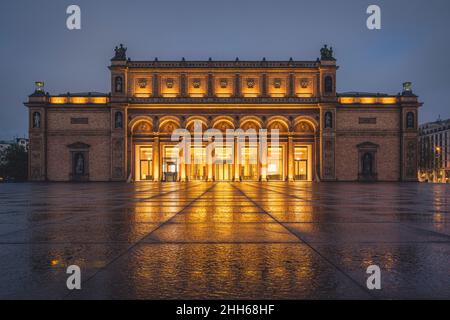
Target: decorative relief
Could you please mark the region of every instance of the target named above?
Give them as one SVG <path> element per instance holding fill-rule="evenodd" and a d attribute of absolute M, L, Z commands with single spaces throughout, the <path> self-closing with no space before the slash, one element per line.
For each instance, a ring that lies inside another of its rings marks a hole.
<path fill-rule="evenodd" d="M 172 89 L 174 86 L 175 80 L 173 78 L 170 78 L 166 79 L 166 87 L 170 89 Z"/>
<path fill-rule="evenodd" d="M 137 80 L 137 81 L 139 88 L 144 89 L 147 87 L 148 83 L 147 79 L 145 78 L 140 78 L 138 79 Z"/>
<path fill-rule="evenodd" d="M 251 121 L 248 121 L 244 123 L 245 124 L 241 126 L 242 129 L 246 131 L 246 130 L 255 129 L 253 130 L 258 130 L 259 128 L 259 126 L 255 123 Z"/>
<path fill-rule="evenodd" d="M 281 88 L 281 86 L 282 82 L 280 78 L 275 78 L 273 82 L 273 87 L 277 89 Z"/>
<path fill-rule="evenodd" d="M 296 132 L 307 133 L 313 133 L 314 131 L 313 127 L 308 123 L 304 121 L 303 121 L 299 123 L 295 126 L 295 130 Z"/>
<path fill-rule="evenodd" d="M 193 79 L 192 86 L 197 89 L 201 87 L 201 80 L 199 79 Z"/>
<path fill-rule="evenodd" d="M 228 123 L 224 121 L 223 121 L 217 125 L 216 128 L 222 131 L 223 132 L 224 132 L 228 129 L 233 129 L 233 127 Z"/>
<path fill-rule="evenodd" d="M 152 131 L 152 128 L 150 124 L 146 122 L 142 122 L 137 125 L 135 130 L 133 131 L 136 133 L 148 133 Z"/>
<path fill-rule="evenodd" d="M 225 88 L 227 88 L 228 84 L 228 80 L 224 78 L 222 79 L 220 79 L 220 87 L 224 89 Z"/>
<path fill-rule="evenodd" d="M 303 78 L 301 79 L 300 80 L 300 84 L 301 88 L 305 89 L 309 87 L 311 82 L 311 80 L 307 78 Z"/>
<path fill-rule="evenodd" d="M 249 89 L 253 89 L 254 88 L 256 83 L 255 80 L 256 79 L 250 78 L 248 79 L 247 80 L 247 86 Z"/>
<path fill-rule="evenodd" d="M 178 125 L 175 123 L 171 121 L 170 121 L 163 125 L 163 126 L 160 130 L 160 132 L 168 133 L 172 133 L 174 130 L 178 128 Z"/>

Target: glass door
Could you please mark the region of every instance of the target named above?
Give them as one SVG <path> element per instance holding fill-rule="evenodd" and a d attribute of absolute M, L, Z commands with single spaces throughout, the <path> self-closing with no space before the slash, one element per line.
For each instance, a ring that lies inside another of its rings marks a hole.
<path fill-rule="evenodd" d="M 179 153 L 178 148 L 169 146 L 164 147 L 163 168 L 163 177 L 164 181 L 169 182 L 177 181 L 178 177 L 178 165 L 179 159 L 178 155 Z"/>
<path fill-rule="evenodd" d="M 194 181 L 198 180 L 202 181 L 206 181 L 207 179 L 206 155 L 206 148 L 202 147 L 198 147 L 194 148 L 191 148 L 190 173 L 189 180 Z"/>
<path fill-rule="evenodd" d="M 215 181 L 232 181 L 232 173 L 233 155 L 233 151 L 232 147 L 215 147 Z"/>
<path fill-rule="evenodd" d="M 309 179 L 308 172 L 308 147 L 304 146 L 306 147 L 295 147 L 294 152 L 294 180 L 299 181 L 306 181 Z"/>
<path fill-rule="evenodd" d="M 258 180 L 258 163 L 257 159 L 258 155 L 258 151 L 257 147 L 245 147 L 242 149 L 241 160 L 241 169 L 240 176 L 242 180 Z"/>
<path fill-rule="evenodd" d="M 283 180 L 284 172 L 284 164 L 283 149 L 280 145 L 280 147 L 269 147 L 268 150 L 268 158 L 267 175 L 267 179 L 270 180 Z"/>
<path fill-rule="evenodd" d="M 140 147 L 139 150 L 139 164 L 140 162 L 139 173 L 140 171 L 139 178 L 141 180 L 153 180 L 153 172 L 152 159 L 153 155 L 152 151 L 152 147 Z"/>

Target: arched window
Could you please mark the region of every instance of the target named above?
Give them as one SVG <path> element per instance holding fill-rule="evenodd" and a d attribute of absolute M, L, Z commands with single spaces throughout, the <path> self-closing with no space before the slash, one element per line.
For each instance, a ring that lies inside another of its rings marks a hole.
<path fill-rule="evenodd" d="M 115 92 L 121 93 L 122 91 L 123 93 L 123 81 L 121 76 L 116 76 L 115 78 L 115 82 L 114 84 L 115 88 Z"/>
<path fill-rule="evenodd" d="M 408 112 L 406 118 L 406 126 L 408 129 L 412 129 L 415 128 L 415 116 L 413 112 Z"/>
<path fill-rule="evenodd" d="M 324 127 L 327 128 L 332 128 L 333 126 L 333 117 L 332 112 L 328 111 L 327 111 L 324 116 Z"/>
<path fill-rule="evenodd" d="M 34 112 L 32 118 L 32 127 L 35 128 L 40 128 L 41 119 L 40 114 L 39 112 Z"/>
<path fill-rule="evenodd" d="M 329 93 L 328 94 L 333 92 L 333 78 L 330 76 L 326 76 L 324 80 L 324 87 L 325 93 Z"/>
<path fill-rule="evenodd" d="M 116 112 L 115 113 L 115 127 L 116 129 L 121 128 L 123 128 L 123 117 L 122 112 L 118 111 Z"/>

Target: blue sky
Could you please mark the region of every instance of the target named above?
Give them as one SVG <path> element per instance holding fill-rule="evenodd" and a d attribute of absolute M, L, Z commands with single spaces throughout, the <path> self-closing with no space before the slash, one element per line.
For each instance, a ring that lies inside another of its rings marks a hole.
<path fill-rule="evenodd" d="M 450 68 L 448 32 L 450 17 L 450 1 L 442 0 L 416 1 L 397 0 L 385 1 L 343 0 L 338 1 L 268 0 L 157 0 L 119 0 L 39 0 L 4 0 L 1 5 L 0 14 L 1 40 L 0 61 L 2 73 L 0 80 L 0 138 L 10 138 L 16 135 L 25 135 L 27 131 L 27 113 L 23 103 L 34 89 L 34 80 L 45 81 L 47 91 L 54 93 L 85 91 L 110 92 L 108 68 L 115 44 L 124 43 L 128 48 L 128 55 L 134 60 L 161 59 L 219 59 L 234 59 L 237 55 L 242 60 L 263 59 L 286 60 L 290 57 L 300 60 L 315 60 L 323 43 L 333 46 L 339 67 L 337 83 L 338 91 L 364 91 L 394 93 L 400 92 L 403 81 L 413 81 L 413 89 L 425 104 L 420 113 L 420 122 L 435 120 L 439 114 L 443 118 L 450 118 L 450 112 L 446 97 L 450 85 L 449 74 Z M 378 4 L 382 10 L 382 30 L 372 32 L 366 28 L 366 8 L 371 4 Z M 70 31 L 66 28 L 66 8 L 71 4 L 80 5 L 82 12 L 82 30 Z"/>

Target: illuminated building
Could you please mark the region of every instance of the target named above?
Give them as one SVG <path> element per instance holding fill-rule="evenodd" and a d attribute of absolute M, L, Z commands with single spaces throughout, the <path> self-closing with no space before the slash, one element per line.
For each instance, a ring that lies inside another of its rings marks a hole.
<path fill-rule="evenodd" d="M 34 181 L 88 181 L 191 181 L 195 180 L 216 181 L 417 181 L 417 115 L 421 104 L 412 92 L 410 83 L 405 83 L 403 92 L 397 95 L 358 93 L 336 93 L 336 72 L 338 68 L 331 48 L 323 47 L 320 53 L 321 57 L 312 61 L 269 61 L 265 59 L 258 61 L 214 61 L 210 59 L 206 61 L 133 61 L 126 58 L 126 48 L 119 46 L 111 60 L 111 94 L 94 93 L 51 95 L 43 91 L 43 83 L 38 82 L 36 90 L 25 104 L 29 108 L 30 164 L 30 179 Z M 218 146 L 212 151 L 215 163 L 208 163 L 206 151 L 207 141 L 191 150 L 192 161 L 188 164 L 180 158 L 171 135 L 176 128 L 184 128 L 192 132 L 195 122 L 200 123 L 204 130 L 212 128 L 222 131 L 236 129 L 261 131 L 277 129 L 280 133 L 279 144 L 276 148 L 269 142 L 267 154 L 271 160 L 266 163 L 257 160 L 262 151 L 256 146 L 246 145 L 239 151 L 236 143 L 232 147 Z"/>
<path fill-rule="evenodd" d="M 444 120 L 438 119 L 437 121 L 423 124 L 419 126 L 419 147 L 420 151 L 419 162 L 419 175 L 421 181 L 438 182 L 450 183 L 450 119 Z"/>

